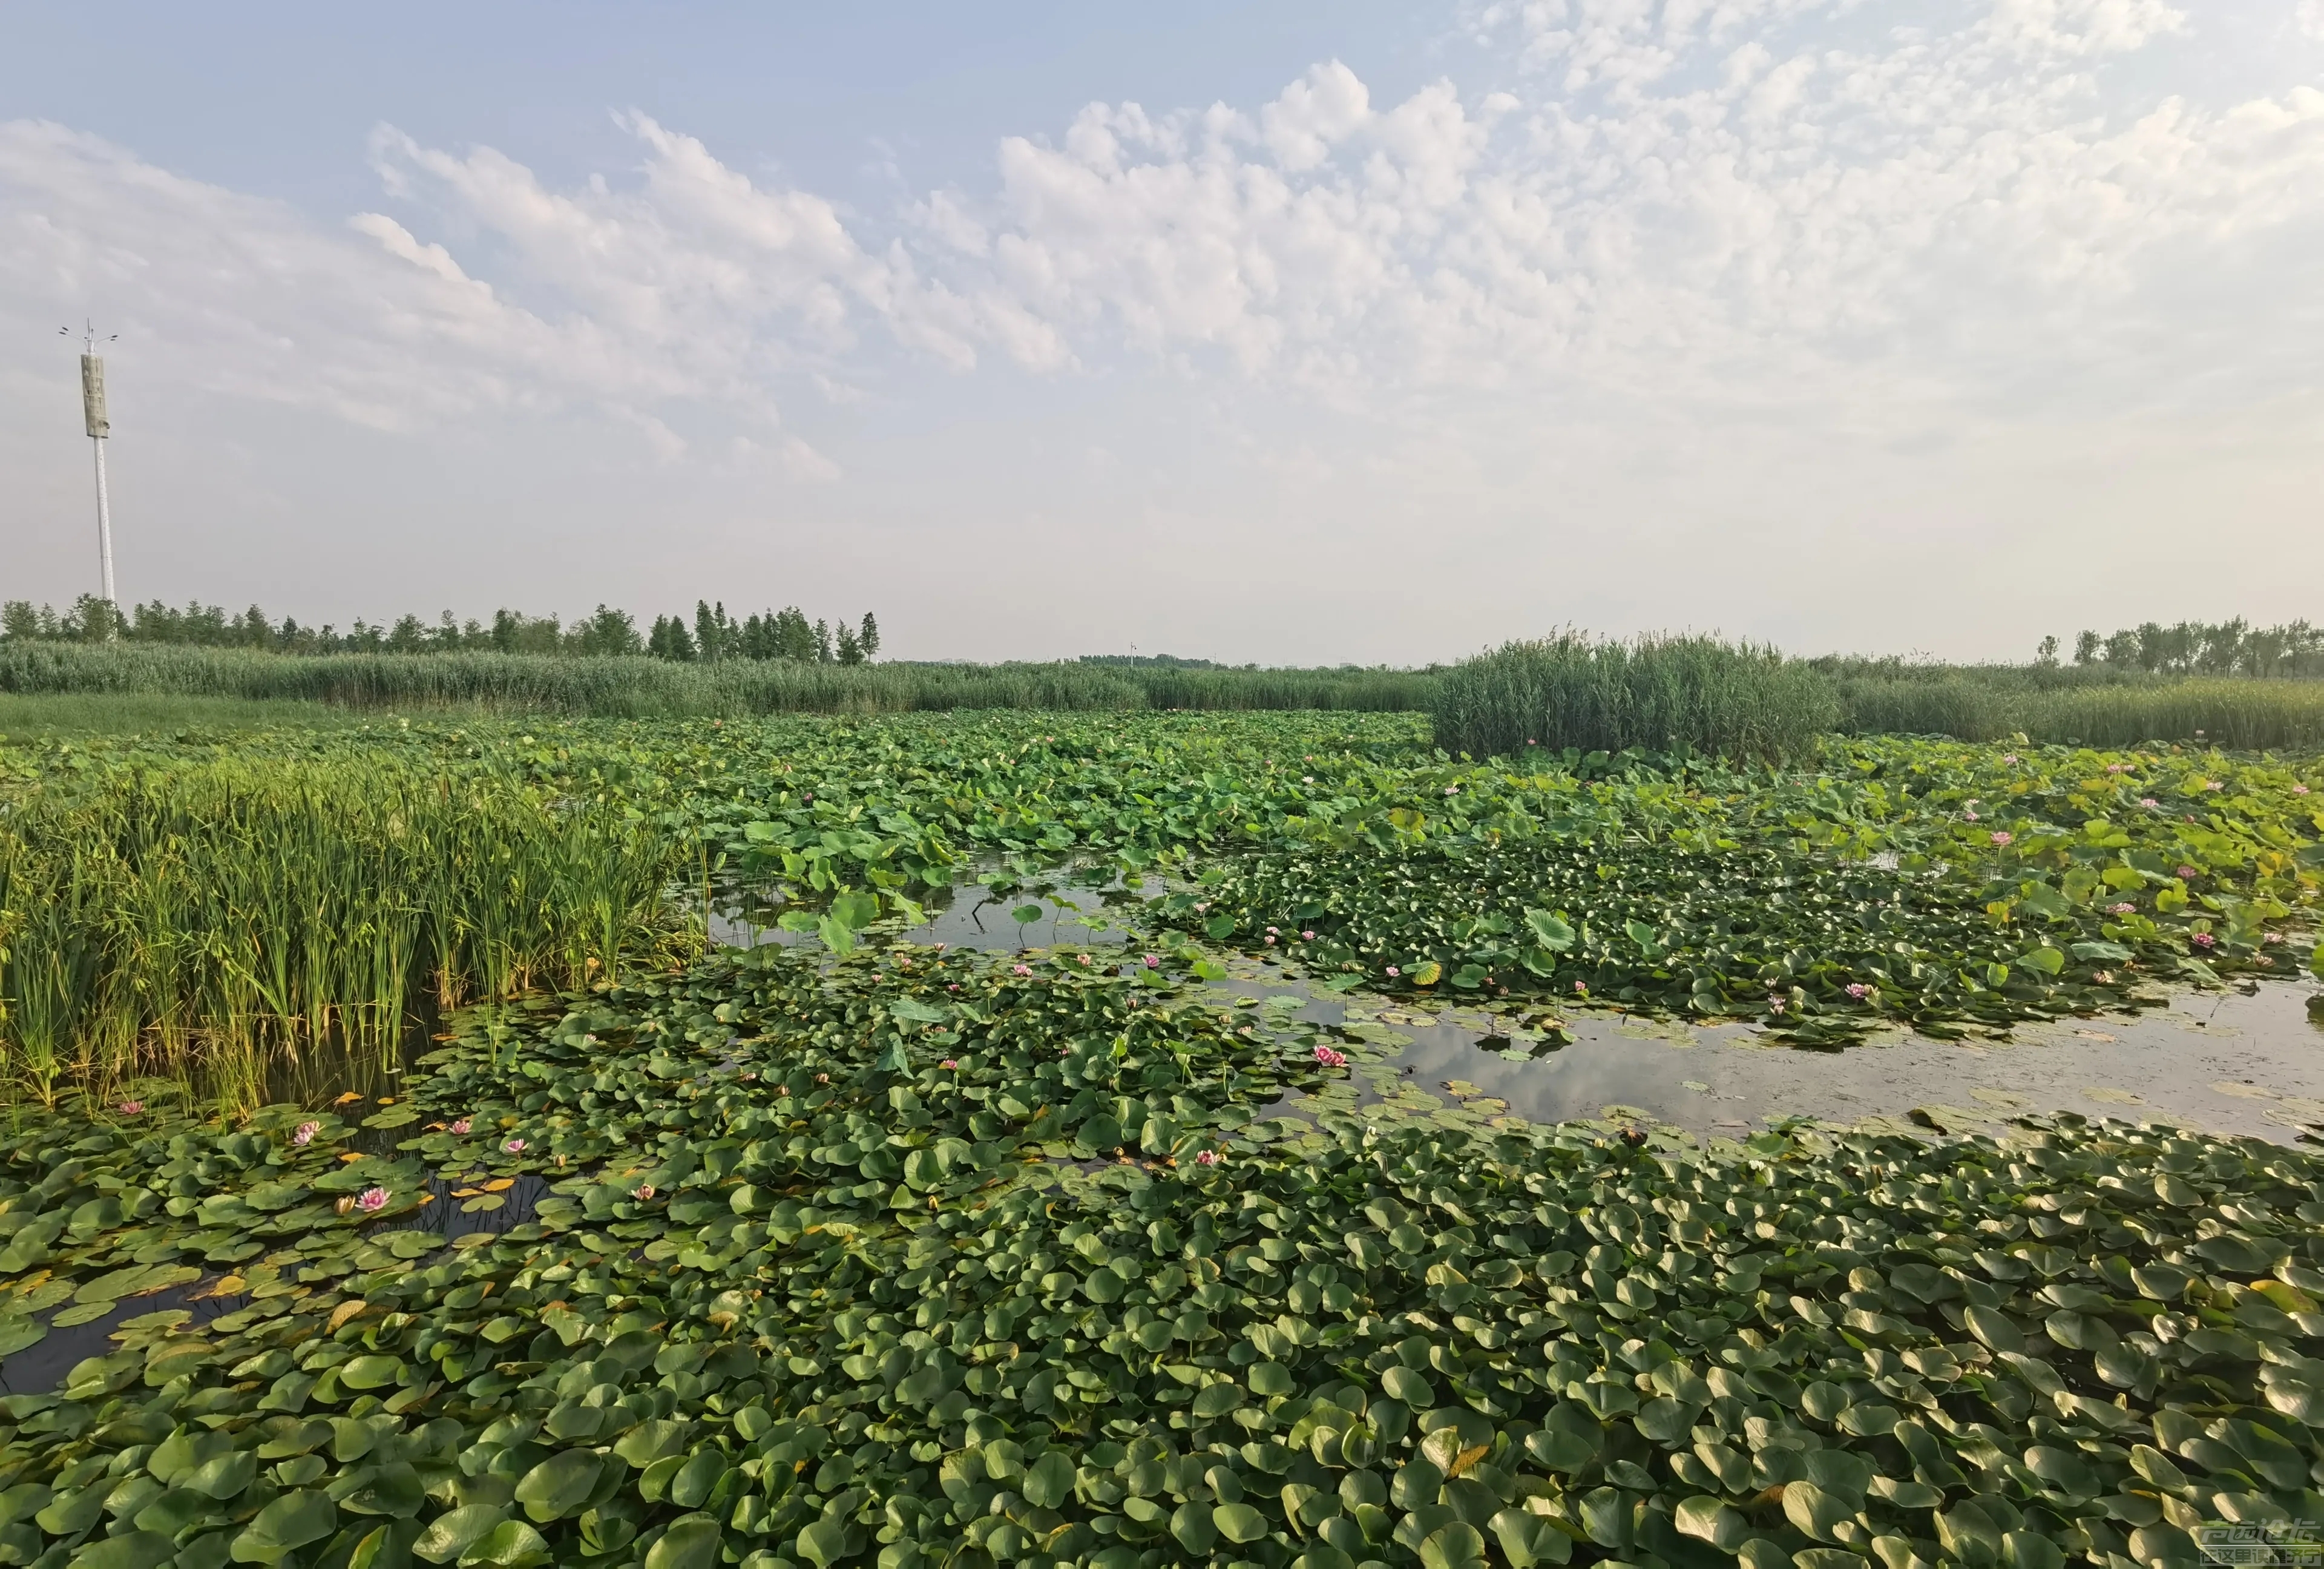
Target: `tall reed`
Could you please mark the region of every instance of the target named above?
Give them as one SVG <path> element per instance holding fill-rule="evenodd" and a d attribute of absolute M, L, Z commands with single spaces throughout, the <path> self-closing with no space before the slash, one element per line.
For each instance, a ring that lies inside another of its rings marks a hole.
<path fill-rule="evenodd" d="M 576 659 L 493 653 L 287 655 L 244 650 L 13 642 L 0 645 L 0 692 L 137 694 L 327 703 L 358 709 L 461 709 L 625 718 L 751 715 L 779 713 L 879 714 L 954 709 L 1124 710 L 1142 708 L 1413 710 L 1427 706 L 1436 678 L 1426 672 L 1314 669 L 1194 669 L 1070 663 L 841 665 L 737 660 L 702 664 L 622 657 Z"/>
<path fill-rule="evenodd" d="M 1615 752 L 1635 747 L 1665 752 L 1684 750 L 1740 761 L 1775 761 L 1802 754 L 1839 718 L 1830 685 L 1811 670 L 1768 650 L 1699 636 L 1655 636 L 1627 642 L 1599 641 L 1570 632 L 1540 641 L 1515 642 L 1462 662 L 1442 678 L 1432 715 L 1438 746 L 1480 757 L 1517 754 L 1530 746 Z"/>
<path fill-rule="evenodd" d="M 68 1087 L 99 1089 L 148 1073 L 185 1078 L 230 1098 L 258 1094 L 271 1073 L 319 1052 L 381 1058 L 394 1050 L 416 1005 L 510 995 L 536 984 L 572 985 L 637 960 L 659 960 L 672 929 L 665 894 L 681 858 L 674 840 L 610 805 L 553 800 L 510 776 L 429 769 L 414 759 L 343 752 L 309 758 L 95 761 L 84 776 L 55 775 L 0 801 L 0 1081 L 45 1103 Z"/>

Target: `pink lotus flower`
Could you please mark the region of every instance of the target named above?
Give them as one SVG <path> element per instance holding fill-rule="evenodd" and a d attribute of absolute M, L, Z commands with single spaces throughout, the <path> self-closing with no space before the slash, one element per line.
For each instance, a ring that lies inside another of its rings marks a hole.
<path fill-rule="evenodd" d="M 1077 955 L 1077 963 L 1085 967 L 1092 963 L 1091 955 L 1084 954 Z"/>
<path fill-rule="evenodd" d="M 1303 941 L 1314 941 L 1317 934 L 1312 929 L 1302 930 L 1300 935 Z"/>
<path fill-rule="evenodd" d="M 1023 964 L 1018 964 L 1012 966 L 1012 974 L 1018 976 L 1028 976 L 1032 974 L 1029 966 Z"/>
<path fill-rule="evenodd" d="M 2098 984 L 2111 984 L 2114 981 L 2114 977 L 2111 972 L 2100 971 L 2094 973 L 2092 978 L 2093 983 Z"/>
<path fill-rule="evenodd" d="M 2207 950 L 2216 946 L 2216 939 L 2211 933 L 2205 932 L 2198 932 L 2191 935 L 2190 941 L 2198 947 Z"/>
<path fill-rule="evenodd" d="M 1277 938 L 1274 936 L 1268 936 L 1263 940 L 1265 946 L 1277 946 Z"/>
<path fill-rule="evenodd" d="M 1780 996 L 1771 994 L 1768 999 L 1768 1008 L 1771 1012 L 1780 1014 L 1784 1011 L 1786 1005 L 1786 1000 Z"/>
<path fill-rule="evenodd" d="M 1207 1167 L 1215 1165 L 1220 1158 L 1215 1151 L 1206 1149 L 1199 1153 L 1195 1158 L 1197 1164 Z"/>
<path fill-rule="evenodd" d="M 2135 907 L 2132 904 L 2127 902 L 2117 902 L 2107 907 L 2107 913 L 2118 915 L 2135 913 Z"/>
<path fill-rule="evenodd" d="M 1980 821 L 1979 815 L 1973 810 L 1969 810 L 1964 813 L 1966 820 L 1972 822 Z"/>
<path fill-rule="evenodd" d="M 1196 913 L 1205 913 L 1210 907 L 1208 900 L 1194 904 L 1193 909 Z"/>
<path fill-rule="evenodd" d="M 2160 802 L 2153 798 L 2142 798 L 2139 804 L 2142 808 L 2149 809 L 2159 809 Z"/>
<path fill-rule="evenodd" d="M 2292 793 L 2300 796 L 2304 796 L 2310 793 L 2310 787 L 2304 784 L 2294 784 L 2292 788 Z"/>
<path fill-rule="evenodd" d="M 643 1184 L 632 1191 L 632 1197 L 641 1203 L 652 1201 L 656 1191 L 651 1184 Z"/>
<path fill-rule="evenodd" d="M 2182 880 L 2190 880 L 2198 877 L 2201 874 L 2198 869 L 2190 865 L 2181 865 L 2176 869 L 2176 875 Z"/>
<path fill-rule="evenodd" d="M 947 991 L 956 992 L 959 989 L 959 984 L 955 983 L 947 984 Z"/>
<path fill-rule="evenodd" d="M 117 1110 L 124 1115 L 137 1115 L 144 1110 L 144 1102 L 132 1100 L 120 1103 Z"/>
<path fill-rule="evenodd" d="M 1150 970 L 1158 968 L 1160 962 L 1159 955 L 1147 955 L 1143 956 L 1142 963 L 1144 967 Z"/>
<path fill-rule="evenodd" d="M 471 1119 L 465 1116 L 456 1120 L 450 1124 L 449 1131 L 456 1135 L 465 1135 L 470 1132 L 472 1125 Z"/>
<path fill-rule="evenodd" d="M 390 1195 L 385 1188 L 379 1186 L 366 1188 L 355 1200 L 355 1208 L 364 1213 L 374 1213 L 385 1207 L 389 1202 Z"/>
<path fill-rule="evenodd" d="M 1347 1058 L 1344 1054 L 1328 1046 L 1319 1045 L 1314 1050 L 1314 1058 L 1320 1066 L 1329 1068 L 1346 1066 Z"/>
<path fill-rule="evenodd" d="M 2012 765 L 2015 764 L 2020 761 L 2017 753 L 2004 754 L 2002 761 L 2005 764 Z"/>
<path fill-rule="evenodd" d="M 1273 926 L 1269 926 L 1265 928 L 1266 934 L 1269 936 L 1276 936 L 1279 935 L 1279 928 Z"/>
<path fill-rule="evenodd" d="M 508 1140 L 503 1145 L 504 1151 L 512 1155 L 521 1153 L 527 1147 L 527 1141 L 520 1138 Z"/>
<path fill-rule="evenodd" d="M 1400 976 L 1399 966 L 1390 965 L 1386 967 L 1386 974 L 1392 979 Z"/>
<path fill-rule="evenodd" d="M 956 1059 L 946 1058 L 942 1060 L 938 1066 L 943 1070 L 955 1070 L 958 1065 Z"/>
<path fill-rule="evenodd" d="M 1443 793 L 1448 797 L 1455 795 L 1459 792 L 1459 786 L 1447 786 Z"/>
<path fill-rule="evenodd" d="M 2280 932 L 2270 931 L 2263 933 L 2263 943 L 2272 945 L 2282 945 L 2285 940 L 2284 935 Z"/>
<path fill-rule="evenodd" d="M 944 942 L 939 942 L 934 945 L 935 951 L 940 954 L 945 951 L 948 947 L 948 944 Z"/>
<path fill-rule="evenodd" d="M 295 1145 L 303 1146 L 310 1144 L 322 1129 L 319 1121 L 309 1121 L 298 1125 L 293 1133 L 293 1141 Z"/>
<path fill-rule="evenodd" d="M 2006 831 L 1995 831 L 1989 835 L 1990 842 L 1997 846 L 2006 846 L 2014 841 L 2014 835 Z"/>
<path fill-rule="evenodd" d="M 1845 990 L 1848 995 L 1853 999 L 1860 1001 L 1869 995 L 1871 989 L 1868 985 L 1859 983 L 1853 983 L 1847 985 Z"/>
<path fill-rule="evenodd" d="M 1573 990 L 1577 994 L 1587 995 L 1588 989 L 1585 983 L 1577 979 L 1572 984 Z"/>

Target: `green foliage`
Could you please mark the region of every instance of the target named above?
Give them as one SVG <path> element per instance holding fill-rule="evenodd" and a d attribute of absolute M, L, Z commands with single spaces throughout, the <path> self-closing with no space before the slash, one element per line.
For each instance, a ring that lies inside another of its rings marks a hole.
<path fill-rule="evenodd" d="M 1431 710 L 1438 746 L 1478 758 L 1519 756 L 1538 749 L 1615 753 L 1637 748 L 1758 762 L 1805 756 L 1820 733 L 1834 728 L 1839 714 L 1826 684 L 1811 670 L 1768 650 L 1699 636 L 1655 636 L 1624 643 L 1565 633 L 1546 640 L 1513 643 L 1460 663 L 1443 678 Z"/>
<path fill-rule="evenodd" d="M 2045 686 L 1942 667 L 1915 678 L 1843 678 L 1834 683 L 1844 715 L 1840 727 L 1856 734 L 1942 734 L 1977 742 L 2022 735 L 2038 742 L 2123 747 L 2194 739 L 2241 750 L 2312 750 L 2324 746 L 2324 681 L 2256 681 L 2212 678 L 2092 681 Z"/>
<path fill-rule="evenodd" d="M 429 1125 L 392 1151 L 339 1161 L 352 1131 L 329 1122 L 300 1147 L 288 1107 L 231 1129 L 165 1113 L 29 1122 L 0 1152 L 2 1214 L 62 1243 L 30 1269 L 0 1260 L 0 1326 L 137 1269 L 233 1269 L 234 1310 L 199 1324 L 183 1308 L 136 1317 L 56 1389 L 0 1398 L 0 1541 L 18 1560 L 373 1563 L 915 1565 L 975 1551 L 1001 1561 L 1409 1564 L 1910 1563 L 2195 1562 L 2190 1525 L 2318 1515 L 2324 1162 L 2311 1150 L 2064 1119 L 1944 1144 L 1790 1128 L 1699 1149 L 1591 1128 L 1386 1126 L 1330 1110 L 1296 1140 L 1250 1119 L 1286 1093 L 1322 1084 L 1301 1044 L 1146 973 L 1102 974 L 1064 951 L 1014 968 L 900 946 L 824 965 L 765 949 L 548 1006 L 475 1014 L 413 1087 Z M 444 1247 L 423 1200 L 493 1172 L 552 1183 L 531 1221 Z"/>
<path fill-rule="evenodd" d="M 2324 872 L 2324 781 L 2314 770 L 2211 753 L 1996 749 L 1926 742 L 1879 741 L 1830 746 L 1816 775 L 1773 776 L 1642 769 L 1598 780 L 1489 767 L 1341 773 L 1248 854 L 1219 859 L 1158 906 L 1159 918 L 1187 931 L 1390 990 L 1438 984 L 1480 996 L 1574 995 L 1701 1017 L 1752 1017 L 1803 1045 L 1841 1044 L 1887 1020 L 1932 1034 L 2135 1004 L 2158 982 L 2213 985 L 2223 974 L 2289 976 L 2297 967 L 2286 927 L 2312 925 Z"/>

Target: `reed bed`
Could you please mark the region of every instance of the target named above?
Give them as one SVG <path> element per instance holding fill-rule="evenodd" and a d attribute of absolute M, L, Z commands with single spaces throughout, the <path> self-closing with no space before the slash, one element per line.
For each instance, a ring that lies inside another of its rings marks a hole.
<path fill-rule="evenodd" d="M 2196 740 L 2242 751 L 2312 749 L 2324 744 L 2324 681 L 2241 678 L 2156 678 L 2051 686 L 1978 680 L 1964 677 L 1933 679 L 1842 678 L 1833 683 L 1843 715 L 1841 728 L 1854 734 L 1942 734 L 1967 741 L 1988 741 L 2021 734 L 2034 742 L 2113 747 Z"/>
<path fill-rule="evenodd" d="M 1427 672 L 1348 669 L 1195 669 L 1064 663 L 846 665 L 739 660 L 699 664 L 622 656 L 581 659 L 495 653 L 288 655 L 244 650 L 13 642 L 0 645 L 0 693 L 101 693 L 326 704 L 364 710 L 456 710 L 623 718 L 741 716 L 782 713 L 872 715 L 936 710 L 1010 709 L 1049 711 L 1179 709 L 1408 711 L 1427 706 L 1437 678 Z"/>
<path fill-rule="evenodd" d="M 1748 761 L 1774 761 L 1804 754 L 1840 717 L 1831 684 L 1808 668 L 1768 650 L 1699 636 L 1658 636 L 1620 643 L 1566 633 L 1545 640 L 1512 643 L 1463 662 L 1442 678 L 1432 715 L 1438 746 L 1478 757 L 1514 755 L 1532 747 L 1614 752 L 1636 747 L 1660 752 L 1687 752 Z"/>
<path fill-rule="evenodd" d="M 675 841 L 609 804 L 560 800 L 493 771 L 447 771 L 416 760 L 343 751 L 309 757 L 107 760 L 97 753 L 79 775 L 46 771 L 35 784 L 0 792 L 0 1078 L 10 1094 L 50 1103 L 68 1089 L 101 1093 L 144 1075 L 171 1076 L 208 1094 L 250 1104 L 273 1076 L 318 1053 L 378 1063 L 393 1054 L 417 1008 L 580 983 L 638 962 L 659 962 L 677 936 L 666 896 L 685 859 Z"/>

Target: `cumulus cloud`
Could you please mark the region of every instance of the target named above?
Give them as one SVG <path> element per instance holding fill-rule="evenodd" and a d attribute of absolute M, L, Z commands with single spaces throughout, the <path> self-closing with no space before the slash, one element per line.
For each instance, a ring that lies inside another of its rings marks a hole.
<path fill-rule="evenodd" d="M 667 454 L 684 440 L 688 403 L 717 403 L 791 475 L 825 475 L 830 466 L 780 429 L 772 392 L 788 375 L 851 398 L 888 355 L 971 374 L 989 355 L 1057 375 L 1121 355 L 1379 411 L 1410 396 L 1543 390 L 1761 409 L 1896 400 L 2001 409 L 2069 391 L 2153 385 L 2215 370 L 2218 334 L 2186 327 L 2222 307 L 2189 299 L 2190 278 L 2285 275 L 2324 209 L 2324 95 L 2304 85 L 2219 104 L 2156 89 L 2106 87 L 2098 61 L 2177 46 L 2195 23 L 2163 0 L 1988 0 L 1960 6 L 1950 28 L 1881 26 L 1852 0 L 1528 0 L 1474 10 L 1467 25 L 1514 67 L 1501 83 L 1434 82 L 1387 104 L 1344 62 L 1319 62 L 1264 105 L 1168 110 L 1093 103 L 1060 127 L 1004 138 L 982 188 L 936 189 L 869 218 L 819 193 L 753 180 L 693 136 L 632 113 L 636 167 L 558 189 L 493 148 L 444 151 L 383 126 L 371 148 L 383 201 L 340 226 L 176 175 L 104 142 L 49 124 L 0 126 L 0 291 L 21 300 L 103 296 L 146 318 L 192 382 L 246 397 L 318 403 L 354 421 L 397 429 L 489 409 L 600 407 Z M 2304 343 L 2280 340 L 2237 368 L 2246 381 L 2295 362 Z"/>

